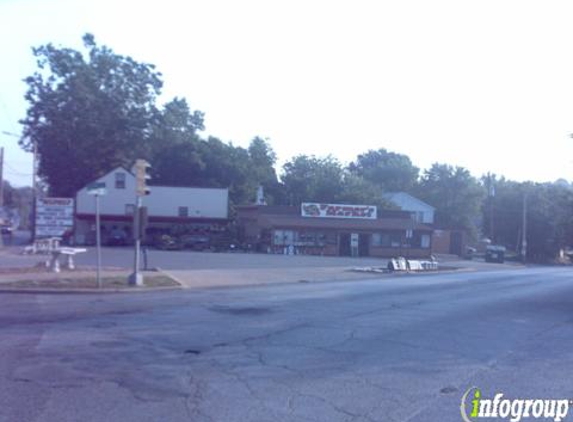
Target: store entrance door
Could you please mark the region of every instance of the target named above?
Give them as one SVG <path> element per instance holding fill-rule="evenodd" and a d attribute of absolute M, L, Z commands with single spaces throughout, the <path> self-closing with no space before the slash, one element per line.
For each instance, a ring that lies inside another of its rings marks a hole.
<path fill-rule="evenodd" d="M 369 256 L 369 252 L 370 236 L 369 234 L 360 234 L 359 237 L 359 256 L 363 257 L 368 256 Z"/>
<path fill-rule="evenodd" d="M 339 255 L 340 256 L 351 256 L 351 238 L 350 233 L 339 233 L 338 237 Z"/>

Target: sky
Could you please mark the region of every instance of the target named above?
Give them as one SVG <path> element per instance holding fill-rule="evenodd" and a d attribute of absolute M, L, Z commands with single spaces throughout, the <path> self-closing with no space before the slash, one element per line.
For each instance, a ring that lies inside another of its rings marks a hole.
<path fill-rule="evenodd" d="M 24 78 L 37 68 L 30 48 L 48 43 L 80 49 L 82 34 L 89 32 L 114 51 L 157 66 L 164 76 L 163 103 L 176 96 L 185 97 L 193 109 L 205 112 L 205 136 L 212 135 L 245 148 L 254 136 L 268 138 L 279 158 L 279 166 L 297 154 L 333 155 L 346 164 L 367 150 L 382 148 L 408 155 L 422 170 L 437 162 L 467 167 L 477 177 L 489 171 L 516 180 L 553 181 L 559 178 L 573 180 L 573 16 L 572 1 L 489 0 L 409 0 L 391 1 L 247 0 L 163 1 L 0 0 L 0 146 L 5 147 L 5 177 L 18 187 L 31 184 L 32 157 L 18 148 L 16 135 L 23 131 L 18 121 L 26 111 Z"/>

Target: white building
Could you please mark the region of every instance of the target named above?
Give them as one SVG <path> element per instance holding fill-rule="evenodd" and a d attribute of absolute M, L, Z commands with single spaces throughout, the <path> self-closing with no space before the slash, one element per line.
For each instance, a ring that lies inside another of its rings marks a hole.
<path fill-rule="evenodd" d="M 196 230 L 198 234 L 209 233 L 215 226 L 218 230 L 228 222 L 228 189 L 155 186 L 151 186 L 149 195 L 143 197 L 143 206 L 147 207 L 149 226 L 149 231 L 162 231 L 167 232 L 172 225 L 183 224 Z M 102 236 L 104 243 L 112 230 L 122 230 L 131 238 L 132 223 L 135 206 L 135 176 L 125 168 L 119 167 L 94 181 L 94 183 L 105 183 L 106 189 L 106 194 L 100 197 L 100 216 L 102 224 Z M 87 243 L 92 243 L 95 236 L 95 197 L 89 194 L 86 186 L 78 191 L 76 195 L 75 224 L 74 230 L 76 242 L 80 244 Z"/>
<path fill-rule="evenodd" d="M 386 199 L 404 211 L 408 211 L 413 214 L 415 221 L 425 224 L 434 224 L 434 218 L 435 208 L 432 206 L 424 202 L 405 192 L 394 192 L 382 195 Z"/>

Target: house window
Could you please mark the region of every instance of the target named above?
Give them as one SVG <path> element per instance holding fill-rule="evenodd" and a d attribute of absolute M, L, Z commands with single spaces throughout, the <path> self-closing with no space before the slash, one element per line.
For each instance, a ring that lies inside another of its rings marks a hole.
<path fill-rule="evenodd" d="M 430 246 L 430 235 L 425 234 L 421 236 L 421 247 L 424 248 L 429 248 Z"/>
<path fill-rule="evenodd" d="M 188 207 L 184 206 L 180 206 L 178 209 L 178 216 L 181 217 L 188 217 L 189 213 Z"/>
<path fill-rule="evenodd" d="M 118 189 L 125 189 L 126 181 L 126 177 L 125 173 L 121 172 L 117 172 L 119 173 L 115 173 L 115 188 Z"/>
<path fill-rule="evenodd" d="M 133 204 L 126 204 L 125 207 L 125 215 L 129 216 L 133 216 L 135 213 L 135 205 Z"/>

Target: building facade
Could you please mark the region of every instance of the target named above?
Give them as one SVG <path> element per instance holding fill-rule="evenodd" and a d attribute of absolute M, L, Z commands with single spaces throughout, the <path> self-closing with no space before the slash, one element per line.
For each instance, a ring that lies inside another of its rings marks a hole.
<path fill-rule="evenodd" d="M 143 206 L 147 207 L 148 223 L 148 233 L 166 233 L 175 225 L 183 225 L 190 231 L 203 236 L 209 236 L 211 233 L 224 230 L 228 222 L 228 189 L 151 186 L 149 195 L 143 197 Z M 97 179 L 94 183 L 105 183 L 106 194 L 100 197 L 100 212 L 102 241 L 106 243 L 117 233 L 124 233 L 128 239 L 132 238 L 135 207 L 135 196 L 136 182 L 135 177 L 130 171 L 120 167 Z M 77 191 L 75 205 L 74 237 L 77 244 L 92 244 L 95 240 L 95 200 L 86 187 Z"/>
<path fill-rule="evenodd" d="M 433 229 L 414 220 L 410 212 L 400 211 L 378 210 L 374 206 L 306 203 L 298 207 L 252 205 L 237 207 L 237 223 L 240 240 L 258 251 L 272 253 L 288 253 L 308 255 L 343 256 L 362 256 L 385 257 L 404 256 L 408 258 L 425 258 L 430 256 L 432 252 L 431 236 Z"/>
<path fill-rule="evenodd" d="M 384 198 L 402 210 L 412 213 L 417 221 L 423 224 L 434 224 L 434 220 L 435 208 L 432 206 L 409 194 L 404 192 L 395 192 L 384 194 Z"/>

